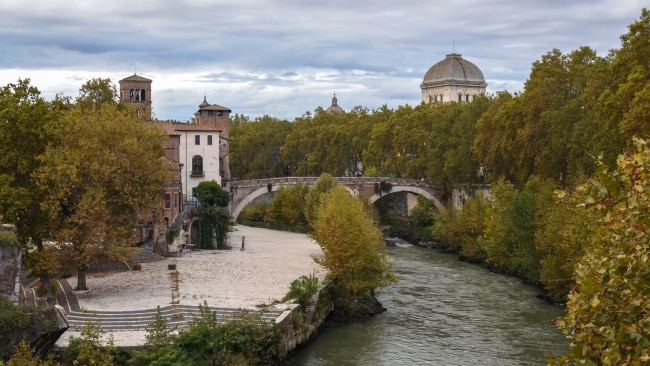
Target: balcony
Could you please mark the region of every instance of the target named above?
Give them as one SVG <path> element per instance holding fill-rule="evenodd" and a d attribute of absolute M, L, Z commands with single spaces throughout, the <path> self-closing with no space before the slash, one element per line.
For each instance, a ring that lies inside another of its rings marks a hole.
<path fill-rule="evenodd" d="M 190 176 L 193 177 L 203 177 L 205 176 L 204 171 L 200 170 L 193 170 L 190 172 Z"/>

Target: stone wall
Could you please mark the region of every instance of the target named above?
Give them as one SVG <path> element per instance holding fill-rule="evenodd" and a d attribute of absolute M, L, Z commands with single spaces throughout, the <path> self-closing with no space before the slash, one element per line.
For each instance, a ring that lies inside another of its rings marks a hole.
<path fill-rule="evenodd" d="M 334 305 L 330 298 L 328 291 L 325 287 L 312 296 L 304 309 L 298 304 L 292 304 L 291 310 L 285 311 L 277 321 L 283 332 L 283 336 L 287 352 L 290 352 L 300 347 L 308 344 L 317 335 L 318 331 L 334 308 Z"/>

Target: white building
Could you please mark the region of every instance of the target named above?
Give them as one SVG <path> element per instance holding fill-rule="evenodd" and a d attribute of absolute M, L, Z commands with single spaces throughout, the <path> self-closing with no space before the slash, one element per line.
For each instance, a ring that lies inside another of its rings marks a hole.
<path fill-rule="evenodd" d="M 185 197 L 192 197 L 195 189 L 201 181 L 215 181 L 226 190 L 230 180 L 229 159 L 228 155 L 229 147 L 229 119 L 230 109 L 214 104 L 209 104 L 204 97 L 203 103 L 201 103 L 192 123 L 166 123 L 172 125 L 165 128 L 169 131 L 173 130 L 180 138 L 179 149 L 179 159 L 183 166 L 181 174 L 183 193 Z"/>
<path fill-rule="evenodd" d="M 429 68 L 424 77 L 421 85 L 422 101 L 426 103 L 437 102 L 468 102 L 473 100 L 476 95 L 481 94 L 485 94 L 487 85 L 482 72 L 476 65 L 462 58 L 460 54 L 453 53 L 446 55 L 446 58 L 438 62 Z"/>

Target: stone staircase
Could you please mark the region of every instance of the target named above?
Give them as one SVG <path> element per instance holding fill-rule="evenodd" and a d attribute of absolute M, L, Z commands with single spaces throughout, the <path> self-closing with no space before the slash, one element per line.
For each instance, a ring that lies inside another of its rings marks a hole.
<path fill-rule="evenodd" d="M 97 323 L 102 330 L 111 332 L 118 331 L 147 330 L 152 319 L 156 316 L 158 309 L 146 309 L 148 310 L 128 311 L 70 311 L 66 316 L 71 329 L 81 329 L 88 322 Z M 198 306 L 178 305 L 170 305 L 165 307 L 160 307 L 160 314 L 166 321 L 168 327 L 181 329 L 189 327 L 190 323 L 202 316 Z M 261 321 L 273 321 L 281 315 L 282 311 L 246 312 L 239 309 L 221 308 L 208 308 L 214 314 L 218 323 L 222 324 L 247 314 L 253 315 L 258 313 Z"/>
<path fill-rule="evenodd" d="M 58 283 L 60 291 L 57 291 L 56 302 L 66 310 L 66 318 L 71 330 L 81 329 L 89 322 L 98 324 L 103 331 L 113 332 L 118 331 L 131 331 L 138 330 L 145 331 L 157 313 L 158 309 L 150 309 L 131 311 L 97 311 L 81 309 L 75 295 L 67 281 L 59 279 Z M 189 327 L 190 323 L 201 316 L 200 307 L 187 305 L 170 305 L 160 308 L 160 314 L 165 318 L 168 327 L 181 329 Z M 210 312 L 214 313 L 218 323 L 224 323 L 245 315 L 257 315 L 261 321 L 274 321 L 284 313 L 280 310 L 272 310 L 250 311 L 239 309 L 209 307 Z"/>

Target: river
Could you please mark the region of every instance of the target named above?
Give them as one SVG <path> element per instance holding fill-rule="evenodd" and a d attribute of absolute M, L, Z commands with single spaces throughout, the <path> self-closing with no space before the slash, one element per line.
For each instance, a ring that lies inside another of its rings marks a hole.
<path fill-rule="evenodd" d="M 569 351 L 565 336 L 550 322 L 563 314 L 564 309 L 537 298 L 538 290 L 513 277 L 493 273 L 479 266 L 459 261 L 457 256 L 419 247 L 397 240 L 390 243 L 388 251 L 400 282 L 383 291 L 378 297 L 388 311 L 369 320 L 352 324 L 325 328 L 311 344 L 297 351 L 290 361 L 292 365 L 324 366 L 329 365 L 481 365 L 546 365 L 546 354 L 559 355 Z"/>

